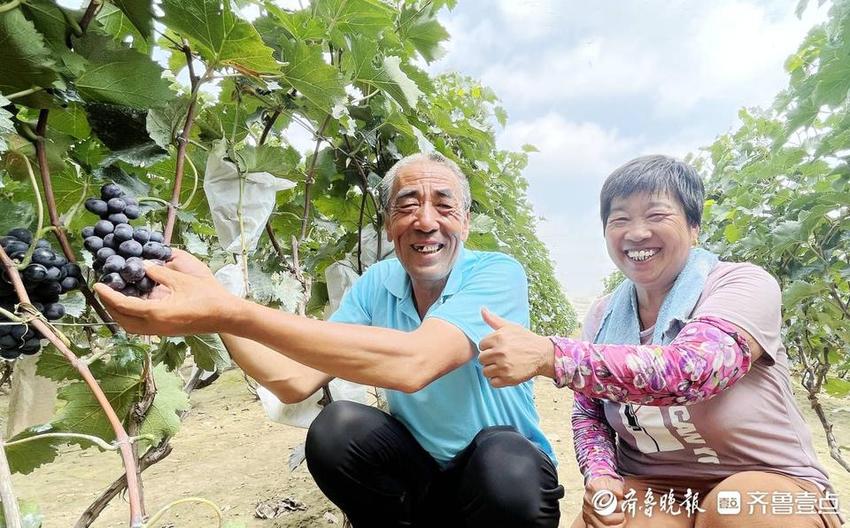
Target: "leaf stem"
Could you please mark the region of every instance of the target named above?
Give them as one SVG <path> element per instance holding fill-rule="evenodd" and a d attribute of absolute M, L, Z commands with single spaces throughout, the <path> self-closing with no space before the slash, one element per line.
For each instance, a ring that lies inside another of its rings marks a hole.
<path fill-rule="evenodd" d="M 215 511 L 218 522 L 218 526 L 221 527 L 223 522 L 223 515 L 220 509 L 212 501 L 198 497 L 186 497 L 188 498 L 178 499 L 168 504 L 151 516 L 149 520 L 145 523 L 144 527 L 148 528 L 156 525 L 157 521 L 170 509 L 178 505 L 186 503 L 200 503 L 208 506 Z"/>
<path fill-rule="evenodd" d="M 6 446 L 20 445 L 31 441 L 49 438 L 60 438 L 79 439 L 86 440 L 96 445 L 102 450 L 117 451 L 120 447 L 114 443 L 109 443 L 98 437 L 91 435 L 68 432 L 55 432 L 36 435 L 16 440 L 10 441 L 5 443 Z"/>
<path fill-rule="evenodd" d="M 17 98 L 24 97 L 43 90 L 43 88 L 37 86 L 11 94 L 4 97 L 11 101 Z M 0 8 L 0 12 L 2 12 L 2 8 L 7 6 L 10 4 L 6 4 Z"/>
<path fill-rule="evenodd" d="M 0 14 L 10 11 L 18 7 L 22 2 L 21 0 L 12 0 L 11 2 L 1 5 L 0 6 Z M 10 99 L 12 97 L 7 97 Z"/>
<path fill-rule="evenodd" d="M 127 476 L 130 511 L 130 528 L 136 528 L 142 526 L 142 511 L 140 493 L 140 485 L 136 469 L 136 465 L 128 435 L 106 396 L 89 369 L 86 363 L 78 358 L 58 335 L 56 330 L 40 319 L 36 318 L 30 322 L 34 327 L 57 348 L 76 369 L 90 389 L 103 410 L 116 436 L 116 443 L 119 447 Z M 5 268 L 7 277 L 10 278 L 21 304 L 30 305 L 30 299 L 19 274 L 13 262 L 0 246 L 0 260 Z"/>

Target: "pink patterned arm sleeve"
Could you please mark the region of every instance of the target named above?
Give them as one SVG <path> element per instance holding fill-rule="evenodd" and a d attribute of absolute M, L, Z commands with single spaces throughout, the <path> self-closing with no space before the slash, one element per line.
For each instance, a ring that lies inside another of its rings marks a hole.
<path fill-rule="evenodd" d="M 669 345 L 605 345 L 558 337 L 552 338 L 555 348 L 555 384 L 560 387 L 567 387 L 586 396 L 618 402 L 660 406 L 690 404 L 699 402 L 715 396 L 744 376 L 751 367 L 751 355 L 746 341 L 733 325 L 717 317 L 704 316 L 689 322 Z"/>
<path fill-rule="evenodd" d="M 603 402 L 580 393 L 576 393 L 571 417 L 576 456 L 580 470 L 585 479 L 585 483 L 595 478 L 606 476 L 620 480 L 624 480 L 616 471 L 615 433 L 605 419 Z"/>

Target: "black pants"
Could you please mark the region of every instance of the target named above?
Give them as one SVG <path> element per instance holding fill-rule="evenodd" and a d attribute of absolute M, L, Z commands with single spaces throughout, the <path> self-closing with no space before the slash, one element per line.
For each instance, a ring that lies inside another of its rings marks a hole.
<path fill-rule="evenodd" d="M 558 485 L 556 469 L 547 456 L 512 427 L 493 427 L 482 430 L 467 447 L 443 468 L 422 448 L 403 424 L 393 417 L 375 408 L 347 401 L 337 401 L 326 407 L 311 425 L 306 440 L 306 459 L 309 470 L 323 493 L 348 516 L 355 528 L 436 527 L 549 528 L 558 526 L 560 515 L 558 500 L 564 496 L 563 486 Z"/>

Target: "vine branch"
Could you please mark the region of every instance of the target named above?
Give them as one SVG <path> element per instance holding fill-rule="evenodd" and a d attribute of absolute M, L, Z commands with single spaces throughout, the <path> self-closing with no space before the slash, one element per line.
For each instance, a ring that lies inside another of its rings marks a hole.
<path fill-rule="evenodd" d="M 311 195 L 312 186 L 314 182 L 314 174 L 320 145 L 324 139 L 322 135 L 326 127 L 330 120 L 331 116 L 327 115 L 324 120 L 317 133 L 317 138 L 310 166 L 306 172 L 305 188 L 304 209 L 299 242 L 303 240 L 306 236 L 310 213 Z"/>
<path fill-rule="evenodd" d="M 5 445 L 1 435 L 0 438 L 0 498 L 4 515 L 6 528 L 22 528 L 22 520 L 16 496 L 12 487 L 11 473 L 5 451 Z"/>
<path fill-rule="evenodd" d="M 171 199 L 168 205 L 168 209 L 164 232 L 164 243 L 169 244 L 172 238 L 184 172 L 190 133 L 196 116 L 197 108 L 197 100 L 200 86 L 208 79 L 213 69 L 208 68 L 203 77 L 199 78 L 194 73 L 192 52 L 187 40 L 183 38 L 182 49 L 187 59 L 187 64 L 190 74 L 191 92 L 189 105 L 181 134 L 177 139 L 178 148 L 177 153 L 174 184 Z"/>
<path fill-rule="evenodd" d="M 94 395 L 105 414 L 116 436 L 116 443 L 119 447 L 127 477 L 130 512 L 130 528 L 140 527 L 142 522 L 142 510 L 140 492 L 140 485 L 136 471 L 136 465 L 130 440 L 120 420 L 111 406 L 101 387 L 93 376 L 86 363 L 78 358 L 58 335 L 54 329 L 39 318 L 34 318 L 30 323 L 59 350 L 79 373 Z M 0 259 L 6 271 L 7 277 L 11 280 L 19 300 L 25 310 L 34 312 L 27 292 L 13 261 L 9 258 L 5 251 L 0 246 Z"/>

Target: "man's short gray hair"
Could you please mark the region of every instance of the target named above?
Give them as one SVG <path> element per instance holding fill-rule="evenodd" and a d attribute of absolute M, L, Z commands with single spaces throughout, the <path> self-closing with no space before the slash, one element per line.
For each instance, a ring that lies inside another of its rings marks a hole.
<path fill-rule="evenodd" d="M 645 193 L 653 194 L 667 192 L 679 202 L 685 214 L 689 227 L 700 227 L 704 202 L 704 184 L 696 170 L 686 162 L 665 155 L 650 155 L 633 159 L 617 169 L 605 180 L 600 195 L 600 214 L 604 230 L 611 210 L 612 201 L 617 198 L 624 199 L 636 194 Z"/>
<path fill-rule="evenodd" d="M 470 209 L 472 201 L 469 183 L 467 178 L 458 165 L 452 160 L 437 152 L 429 152 L 427 153 L 417 153 L 406 156 L 395 163 L 387 172 L 381 181 L 379 188 L 381 200 L 381 204 L 385 214 L 389 214 L 394 183 L 399 171 L 405 167 L 414 164 L 424 162 L 440 164 L 448 168 L 457 178 L 460 184 L 461 190 L 461 200 L 463 209 L 467 211 Z"/>

